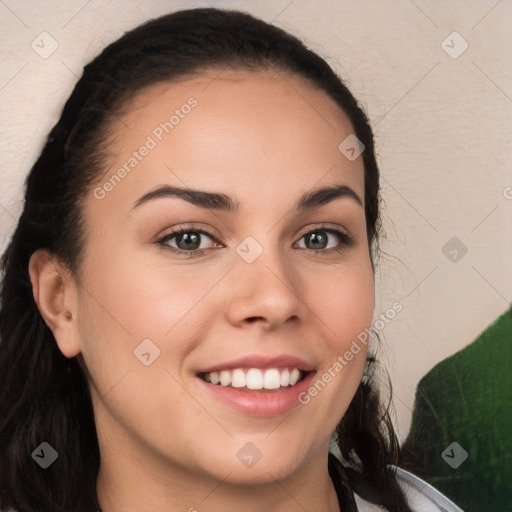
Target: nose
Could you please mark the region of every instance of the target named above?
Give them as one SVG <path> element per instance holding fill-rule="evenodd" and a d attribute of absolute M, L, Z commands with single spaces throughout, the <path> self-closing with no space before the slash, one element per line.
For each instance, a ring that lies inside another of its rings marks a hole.
<path fill-rule="evenodd" d="M 282 257 L 274 256 L 264 252 L 260 257 L 251 263 L 247 263 L 240 258 L 232 274 L 228 292 L 230 296 L 226 314 L 229 322 L 236 327 L 244 327 L 254 323 L 260 323 L 265 330 L 274 330 L 286 323 L 292 324 L 304 319 L 307 309 L 300 295 L 300 284 L 298 276 L 284 262 Z"/>

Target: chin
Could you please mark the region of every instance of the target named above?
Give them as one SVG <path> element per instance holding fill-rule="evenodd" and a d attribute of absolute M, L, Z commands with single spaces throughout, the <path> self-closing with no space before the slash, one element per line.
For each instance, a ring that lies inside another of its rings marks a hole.
<path fill-rule="evenodd" d="M 215 474 L 215 478 L 223 480 L 227 484 L 231 484 L 240 486 L 272 484 L 277 480 L 285 480 L 291 477 L 302 469 L 306 461 L 311 461 L 313 447 L 309 446 L 305 440 L 298 440 L 294 442 L 290 437 L 275 435 L 274 439 L 270 438 L 274 435 L 267 432 L 263 435 L 238 438 L 223 450 L 217 450 L 208 457 L 216 462 L 213 468 L 209 463 L 208 472 Z"/>

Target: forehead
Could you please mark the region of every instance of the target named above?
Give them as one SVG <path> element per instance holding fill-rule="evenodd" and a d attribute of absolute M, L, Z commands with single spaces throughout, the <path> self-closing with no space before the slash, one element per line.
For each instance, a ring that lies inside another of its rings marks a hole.
<path fill-rule="evenodd" d="M 292 74 L 270 70 L 249 71 L 237 70 L 209 70 L 195 76 L 172 83 L 163 82 L 147 87 L 135 94 L 125 106 L 120 121 L 126 126 L 140 125 L 146 120 L 158 118 L 163 122 L 170 119 L 174 113 L 183 118 L 181 110 L 189 99 L 193 98 L 197 101 L 199 108 L 194 108 L 195 118 L 202 117 L 201 122 L 209 121 L 207 126 L 212 126 L 216 120 L 220 122 L 226 120 L 237 129 L 242 125 L 276 131 L 285 123 L 291 124 L 299 119 L 309 124 L 301 123 L 296 127 L 305 133 L 315 131 L 322 137 L 328 131 L 335 133 L 342 131 L 354 132 L 348 117 L 341 109 L 326 93 L 303 78 Z"/>
<path fill-rule="evenodd" d="M 350 161 L 342 155 L 338 147 L 347 136 L 353 133 L 353 128 L 348 118 L 338 105 L 325 93 L 299 77 L 274 71 L 240 71 L 212 70 L 175 83 L 158 83 L 136 94 L 125 107 L 123 113 L 112 125 L 108 151 L 112 155 L 103 182 L 124 166 L 123 179 L 109 194 L 105 203 L 119 201 L 132 202 L 152 185 L 165 183 L 207 190 L 221 191 L 240 198 L 249 198 L 258 190 L 267 189 L 269 201 L 275 199 L 284 203 L 283 193 L 297 195 L 317 185 L 329 183 L 343 183 L 363 193 L 364 179 L 362 158 Z"/>

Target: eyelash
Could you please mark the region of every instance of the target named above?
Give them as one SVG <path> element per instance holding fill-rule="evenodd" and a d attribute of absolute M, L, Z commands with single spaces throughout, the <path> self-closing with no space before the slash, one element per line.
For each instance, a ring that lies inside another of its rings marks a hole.
<path fill-rule="evenodd" d="M 212 234 L 200 228 L 182 227 L 167 234 L 163 237 L 157 240 L 157 244 L 170 251 L 176 254 L 191 257 L 195 257 L 203 255 L 206 250 L 197 249 L 188 251 L 184 251 L 168 245 L 168 241 L 183 233 L 197 233 L 209 237 L 216 243 L 220 243 Z M 318 226 L 302 234 L 299 239 L 300 240 L 306 236 L 318 232 L 323 232 L 336 235 L 340 241 L 340 247 L 336 248 L 313 250 L 315 249 L 303 249 L 313 254 L 324 253 L 330 254 L 332 251 L 341 252 L 354 245 L 355 241 L 354 237 L 337 229 L 325 227 L 326 226 Z"/>

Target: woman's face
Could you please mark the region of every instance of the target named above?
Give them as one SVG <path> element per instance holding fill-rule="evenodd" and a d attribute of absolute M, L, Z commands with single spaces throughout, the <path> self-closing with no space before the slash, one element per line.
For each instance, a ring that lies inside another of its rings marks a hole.
<path fill-rule="evenodd" d="M 347 159 L 338 147 L 354 131 L 348 119 L 328 96 L 295 77 L 269 72 L 216 71 L 176 84 L 159 84 L 139 93 L 113 127 L 108 170 L 85 202 L 85 249 L 81 284 L 77 285 L 76 342 L 88 367 L 103 464 L 112 467 L 129 459 L 146 472 L 167 470 L 236 482 L 261 482 L 289 475 L 315 461 L 325 460 L 330 436 L 346 410 L 361 379 L 367 349 L 362 343 L 353 358 L 345 357 L 359 334 L 371 325 L 374 303 L 374 284 L 367 239 L 364 209 L 364 178 L 362 157 Z M 333 190 L 315 196 L 324 186 Z"/>

